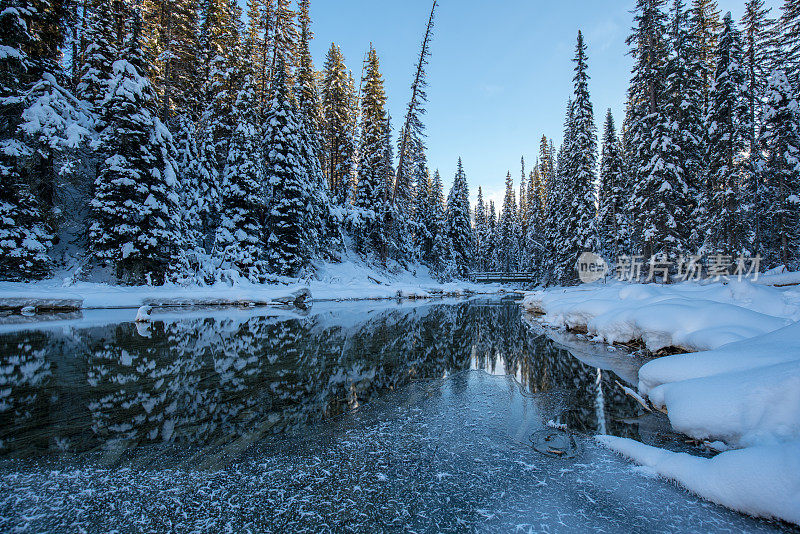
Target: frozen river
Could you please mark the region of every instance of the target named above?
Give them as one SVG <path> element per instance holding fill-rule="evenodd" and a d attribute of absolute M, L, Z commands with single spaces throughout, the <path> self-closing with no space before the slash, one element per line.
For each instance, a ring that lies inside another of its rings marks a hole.
<path fill-rule="evenodd" d="M 765 532 L 789 529 L 779 524 L 754 520 L 701 500 L 670 483 L 652 477 L 594 443 L 592 434 L 608 433 L 697 454 L 703 453 L 670 432 L 662 419 L 646 414 L 615 383 L 634 381 L 639 360 L 620 352 L 569 350 L 526 326 L 516 302 L 474 300 L 409 304 L 387 303 L 320 303 L 305 314 L 276 310 L 233 310 L 155 315 L 152 325 L 138 327 L 109 311 L 25 328 L 4 326 L 0 338 L 0 531 L 61 532 L 216 531 L 291 532 L 474 531 L 533 532 Z M 578 445 L 572 458 L 536 452 L 530 437 L 548 428 L 548 422 L 569 427 Z"/>

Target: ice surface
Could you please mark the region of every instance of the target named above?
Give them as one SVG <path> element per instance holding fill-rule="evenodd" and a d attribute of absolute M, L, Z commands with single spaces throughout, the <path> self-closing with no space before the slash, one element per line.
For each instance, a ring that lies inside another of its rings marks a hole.
<path fill-rule="evenodd" d="M 468 302 L 423 303 L 327 304 L 304 314 L 263 315 L 264 311 L 154 316 L 143 338 L 133 324 L 75 323 L 60 330 L 22 330 L 0 335 L 0 390 L 7 389 L 0 417 L 0 531 L 212 531 L 317 532 L 324 529 L 447 531 L 767 532 L 785 530 L 780 524 L 753 520 L 702 500 L 666 481 L 641 476 L 637 469 L 590 438 L 600 431 L 690 451 L 615 385 L 621 355 L 582 347 L 576 358 L 545 337 L 526 327 L 516 303 Z M 529 436 L 553 424 L 576 433 L 581 452 L 576 459 L 549 458 L 533 451 Z"/>
<path fill-rule="evenodd" d="M 300 437 L 263 438 L 241 455 L 186 454 L 165 460 L 155 457 L 149 467 L 103 468 L 100 461 L 85 467 L 54 465 L 26 467 L 5 464 L 0 472 L 0 529 L 23 528 L 40 531 L 168 530 L 182 532 L 205 530 L 316 532 L 328 528 L 346 528 L 356 531 L 406 530 L 437 531 L 464 530 L 542 532 L 612 531 L 619 532 L 765 532 L 782 530 L 779 525 L 755 521 L 704 502 L 673 485 L 641 476 L 621 459 L 583 437 L 581 455 L 572 461 L 538 455 L 527 443 L 527 437 L 555 415 L 540 399 L 523 394 L 516 382 L 476 371 L 459 373 L 446 380 L 412 385 L 346 418 Z"/>

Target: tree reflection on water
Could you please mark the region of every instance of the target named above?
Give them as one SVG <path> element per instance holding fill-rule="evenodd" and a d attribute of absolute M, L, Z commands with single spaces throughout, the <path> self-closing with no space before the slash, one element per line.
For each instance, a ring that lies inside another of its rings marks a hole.
<path fill-rule="evenodd" d="M 568 402 L 559 420 L 572 429 L 590 433 L 598 431 L 636 437 L 636 428 L 620 420 L 638 415 L 638 406 L 614 387 L 615 376 L 585 364 L 543 336 L 536 335 L 523 322 L 518 304 L 473 302 L 403 306 L 371 313 L 368 305 L 354 314 L 311 314 L 307 317 L 242 315 L 225 318 L 186 318 L 156 321 L 144 329 L 131 323 L 61 331 L 27 331 L 0 336 L 0 452 L 7 457 L 28 457 L 59 451 L 123 450 L 159 443 L 217 446 L 270 433 L 295 431 L 344 413 L 414 381 L 440 378 L 473 368 L 514 375 L 527 392 L 537 395 L 563 391 Z"/>

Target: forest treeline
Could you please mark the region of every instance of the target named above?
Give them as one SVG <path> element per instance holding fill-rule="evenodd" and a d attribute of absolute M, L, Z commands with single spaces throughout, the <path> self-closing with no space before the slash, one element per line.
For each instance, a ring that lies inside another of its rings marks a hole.
<path fill-rule="evenodd" d="M 714 0 L 637 0 L 629 43 L 634 65 L 625 117 L 618 132 L 609 110 L 600 144 L 589 89 L 587 46 L 579 32 L 575 58 L 574 92 L 568 102 L 562 145 L 542 136 L 538 160 L 529 173 L 523 160 L 519 196 L 509 172 L 503 206 L 484 203 L 481 190 L 473 211 L 462 161 L 446 198 L 441 174 L 429 170 L 425 146 L 426 68 L 431 52 L 435 1 L 414 69 L 409 102 L 393 133 L 377 51 L 370 45 L 356 79 L 334 43 L 317 71 L 309 49 L 313 37 L 309 0 L 248 0 L 244 12 L 235 0 L 0 0 L 0 277 L 15 280 L 43 278 L 63 270 L 85 278 L 103 277 L 125 284 L 166 283 L 262 282 L 311 274 L 314 262 L 359 256 L 385 269 L 425 264 L 441 279 L 463 278 L 472 270 L 529 271 L 546 283 L 574 283 L 576 260 L 582 251 L 596 251 L 611 261 L 622 253 L 673 260 L 687 254 L 763 255 L 764 266 L 800 267 L 800 113 L 799 105 L 800 0 L 787 0 L 779 13 L 771 13 L 761 0 L 748 0 L 742 21 L 721 15 Z"/>
<path fill-rule="evenodd" d="M 785 0 L 779 14 L 765 8 L 764 0 L 747 0 L 741 22 L 721 13 L 715 0 L 636 0 L 632 30 L 627 40 L 634 63 L 624 119 L 618 131 L 611 110 L 607 112 L 600 144 L 589 92 L 586 45 L 580 32 L 575 57 L 574 92 L 568 101 L 561 147 L 542 136 L 537 164 L 526 176 L 524 159 L 518 196 L 509 172 L 503 205 L 485 204 L 480 191 L 475 216 L 475 256 L 479 270 L 530 271 L 545 283 L 571 283 L 577 281 L 576 261 L 584 250 L 601 254 L 613 269 L 619 257 L 639 257 L 645 265 L 655 257 L 657 264 L 676 266 L 693 261 L 736 269 L 744 258 L 749 269 L 759 255 L 761 268 L 800 268 L 800 24 L 800 0 Z"/>

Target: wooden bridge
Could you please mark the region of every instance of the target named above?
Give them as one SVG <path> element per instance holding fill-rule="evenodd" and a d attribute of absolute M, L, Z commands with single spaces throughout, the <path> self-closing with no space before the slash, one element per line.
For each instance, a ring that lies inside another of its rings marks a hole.
<path fill-rule="evenodd" d="M 533 273 L 515 273 L 493 272 L 474 272 L 469 274 L 470 281 L 477 283 L 535 283 L 536 281 Z"/>

